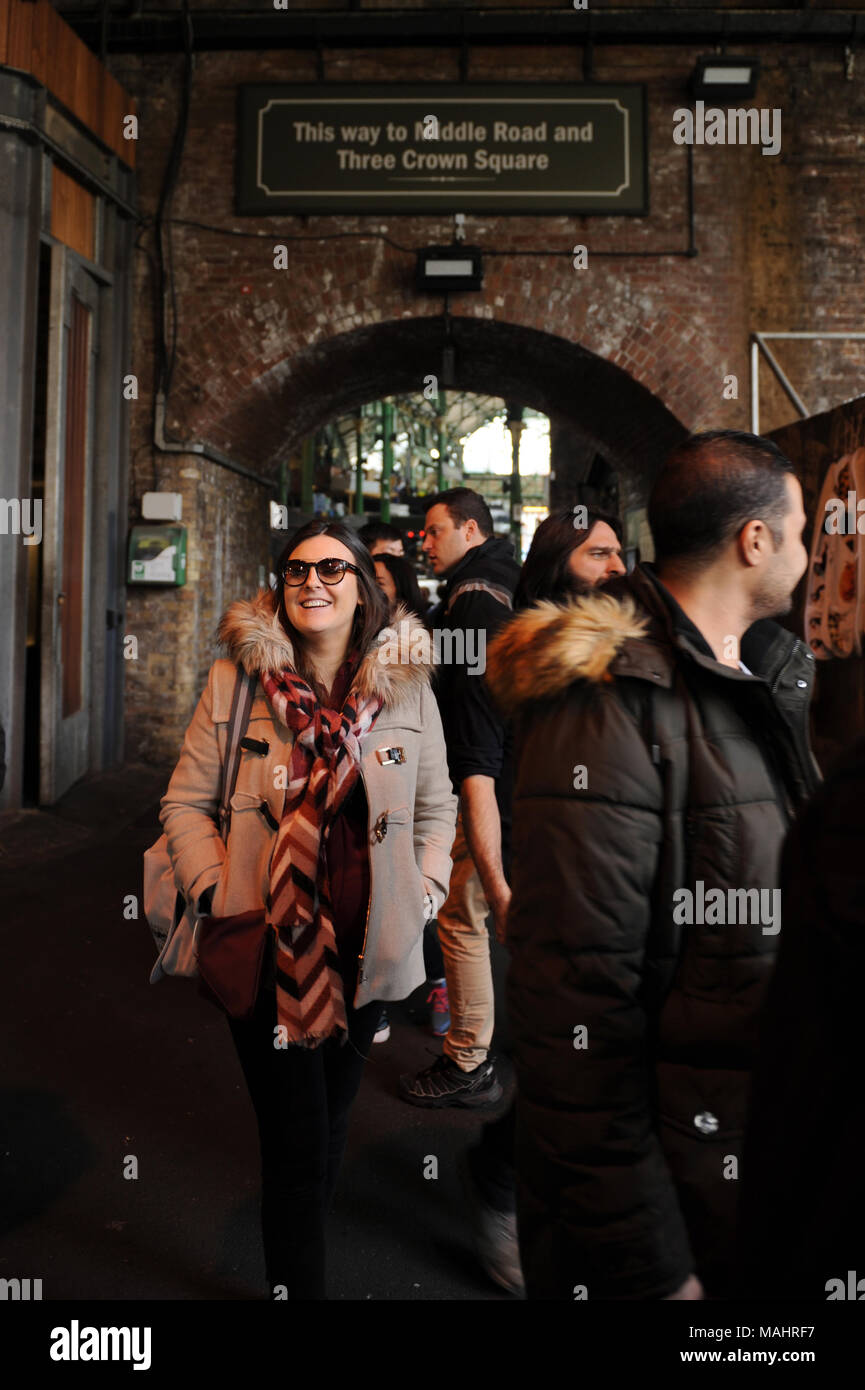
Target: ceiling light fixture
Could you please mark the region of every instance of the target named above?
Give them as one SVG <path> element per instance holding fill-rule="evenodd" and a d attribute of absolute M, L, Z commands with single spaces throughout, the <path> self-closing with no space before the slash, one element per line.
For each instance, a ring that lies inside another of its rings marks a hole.
<path fill-rule="evenodd" d="M 739 97 L 746 98 L 754 96 L 760 69 L 759 59 L 749 57 L 708 55 L 699 57 L 690 80 L 691 93 L 693 97 L 702 99 Z"/>

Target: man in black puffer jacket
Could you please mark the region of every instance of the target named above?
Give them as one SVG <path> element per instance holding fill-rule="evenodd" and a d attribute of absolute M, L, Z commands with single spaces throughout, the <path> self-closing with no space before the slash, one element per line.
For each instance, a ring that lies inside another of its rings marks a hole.
<path fill-rule="evenodd" d="M 520 1254 L 529 1298 L 690 1299 L 730 1294 L 738 1169 L 758 1016 L 782 926 L 777 890 L 779 852 L 788 824 L 820 780 L 808 742 L 807 721 L 814 662 L 803 642 L 767 618 L 789 610 L 791 594 L 807 564 L 801 489 L 789 463 L 768 440 L 721 430 L 692 438 L 676 449 L 659 473 L 648 509 L 657 562 L 562 610 L 544 604 L 516 616 L 489 650 L 488 681 L 503 710 L 517 719 L 508 997 L 518 1082 L 517 1169 Z"/>

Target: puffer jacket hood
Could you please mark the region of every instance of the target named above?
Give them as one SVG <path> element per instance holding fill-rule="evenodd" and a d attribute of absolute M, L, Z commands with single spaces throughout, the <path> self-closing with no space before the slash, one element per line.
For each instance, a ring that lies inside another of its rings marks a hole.
<path fill-rule="evenodd" d="M 563 605 L 544 600 L 518 613 L 507 623 L 488 651 L 486 678 L 502 711 L 511 715 L 528 702 L 560 695 L 574 680 L 585 679 L 594 682 L 610 679 L 609 666 L 628 640 L 642 638 L 649 620 L 639 617 L 634 603 L 629 597 L 620 602 L 605 594 L 592 593 Z"/>
<path fill-rule="evenodd" d="M 674 684 L 676 668 L 682 659 L 717 674 L 720 668 L 702 638 L 680 614 L 690 632 L 679 627 L 661 595 L 661 586 L 652 566 L 646 564 L 604 586 L 603 593 L 591 592 L 563 605 L 543 601 L 517 613 L 487 651 L 487 679 L 501 710 L 514 713 L 532 701 L 561 696 L 574 681 L 583 680 L 596 684 L 627 676 L 669 689 Z M 741 637 L 741 656 L 747 668 L 769 685 L 782 712 L 796 723 L 800 689 L 813 685 L 813 661 L 804 642 L 773 619 L 758 619 Z M 810 769 L 814 761 L 799 737 L 799 755 Z M 739 681 L 746 678 L 729 668 L 721 668 L 722 676 Z"/>
<path fill-rule="evenodd" d="M 410 690 L 429 684 L 434 665 L 432 638 L 419 618 L 402 603 L 397 606 L 387 626 L 382 629 L 361 662 L 355 684 L 362 698 L 382 698 L 384 709 L 392 709 Z M 238 600 L 231 604 L 223 615 L 217 630 L 218 641 L 226 647 L 228 656 L 251 675 L 261 672 L 277 672 L 286 667 L 295 669 L 294 647 L 274 609 L 271 592 L 262 588 L 252 600 Z"/>

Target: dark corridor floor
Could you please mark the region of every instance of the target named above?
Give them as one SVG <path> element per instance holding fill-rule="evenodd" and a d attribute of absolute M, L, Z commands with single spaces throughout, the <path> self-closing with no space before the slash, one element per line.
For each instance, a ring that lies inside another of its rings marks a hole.
<path fill-rule="evenodd" d="M 0 1277 L 42 1278 L 44 1300 L 251 1299 L 266 1294 L 258 1224 L 258 1153 L 254 1118 L 225 1021 L 186 981 L 147 982 L 154 955 L 146 920 L 124 920 L 124 897 L 140 893 L 142 851 L 158 836 L 158 800 L 171 770 L 129 766 L 84 780 L 54 809 L 0 816 L 0 900 L 3 914 L 2 1035 L 3 1077 L 0 1105 Z M 397 1077 L 429 1063 L 442 1046 L 422 1027 L 424 990 L 410 1000 L 391 1008 L 391 1040 L 374 1048 L 352 1116 L 349 1144 L 328 1232 L 330 1297 L 344 1299 L 505 1299 L 474 1261 L 456 1170 L 457 1156 L 478 1131 L 477 1113 L 417 1110 L 397 1098 Z M 497 997 L 501 992 L 505 953 L 493 943 Z M 123 1178 L 126 1155 L 138 1158 L 138 1179 Z M 424 1161 L 438 1157 L 438 1179 L 424 1179 Z M 496 1035 L 497 1056 L 507 1040 Z"/>

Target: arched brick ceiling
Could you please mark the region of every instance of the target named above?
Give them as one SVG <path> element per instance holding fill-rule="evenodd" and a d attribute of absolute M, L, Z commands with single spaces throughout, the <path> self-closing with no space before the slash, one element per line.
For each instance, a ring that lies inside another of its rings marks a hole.
<path fill-rule="evenodd" d="M 665 453 L 688 432 L 668 408 L 627 373 L 575 343 L 524 326 L 480 318 L 451 318 L 451 338 L 456 350 L 455 388 L 512 399 L 549 415 L 570 421 L 613 465 L 648 483 Z M 425 376 L 439 374 L 446 329 L 443 316 L 396 320 L 364 326 L 316 344 L 257 378 L 239 405 L 218 420 L 217 434 L 245 443 L 243 453 L 264 470 L 275 470 L 306 435 L 335 417 L 390 394 L 422 392 Z"/>

